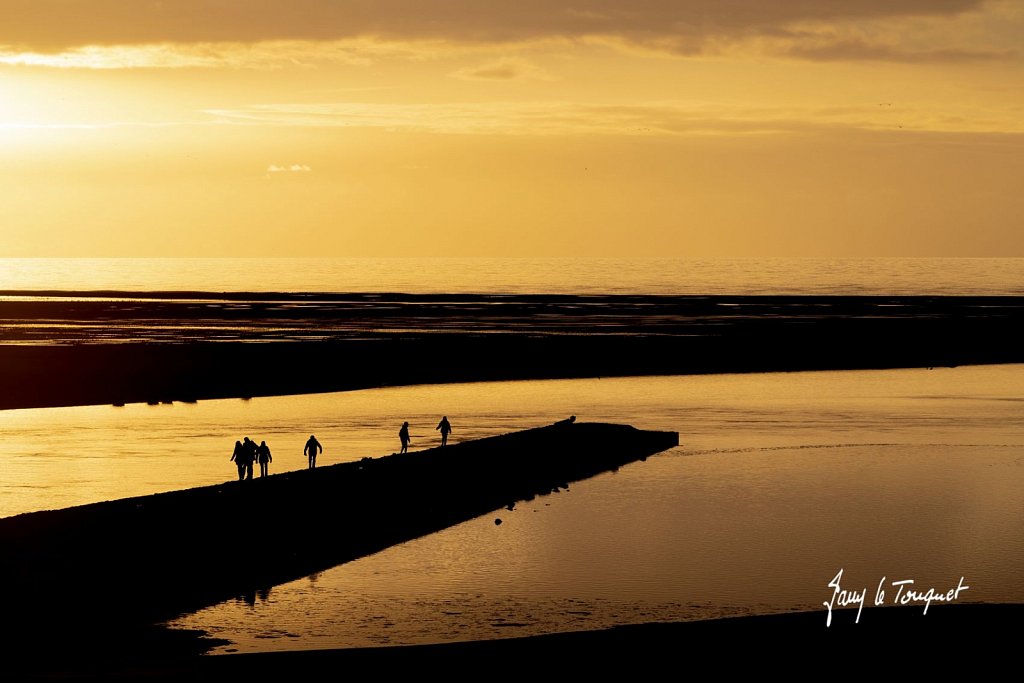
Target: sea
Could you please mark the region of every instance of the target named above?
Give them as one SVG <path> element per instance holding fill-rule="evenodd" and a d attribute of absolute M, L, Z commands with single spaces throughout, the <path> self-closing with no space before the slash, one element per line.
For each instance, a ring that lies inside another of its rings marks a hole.
<path fill-rule="evenodd" d="M 454 442 L 547 424 L 574 414 L 580 421 L 612 421 L 680 433 L 680 447 L 552 493 L 286 584 L 243 595 L 174 620 L 172 627 L 202 629 L 229 642 L 214 654 L 492 639 L 658 621 L 678 621 L 805 610 L 823 611 L 840 569 L 846 586 L 869 589 L 909 580 L 922 591 L 944 592 L 965 584 L 959 602 L 1024 603 L 1024 364 L 947 368 L 606 378 L 408 386 L 333 393 L 151 405 L 99 406 L 0 411 L 0 516 L 229 481 L 235 477 L 230 448 L 242 435 L 267 442 L 273 452 L 271 474 L 305 467 L 302 445 L 311 432 L 325 445 L 320 465 L 394 453 L 400 422 L 410 421 L 413 451 L 437 445 L 440 414 L 450 417 Z M 731 260 L 423 259 L 2 259 L 0 289 L 9 296 L 75 296 L 90 292 L 337 292 L 622 294 L 821 294 L 1018 295 L 1024 293 L 1024 259 L 735 259 Z M 246 511 L 232 542 L 260 543 L 260 515 L 290 515 L 289 509 Z M 337 519 L 331 533 L 340 538 L 360 519 Z M 874 605 L 866 606 L 858 627 L 871 628 Z"/>
<path fill-rule="evenodd" d="M 99 290 L 144 293 L 148 291 L 370 293 L 434 294 L 439 293 L 606 295 L 610 294 L 669 295 L 782 295 L 801 294 L 876 295 L 1024 295 L 1024 258 L 746 258 L 724 259 L 647 258 L 109 258 L 0 258 L 0 294 L 21 290 L 78 292 Z"/>

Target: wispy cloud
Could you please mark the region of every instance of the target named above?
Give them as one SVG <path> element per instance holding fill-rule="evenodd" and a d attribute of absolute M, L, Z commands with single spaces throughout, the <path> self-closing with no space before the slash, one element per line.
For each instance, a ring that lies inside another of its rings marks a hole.
<path fill-rule="evenodd" d="M 289 66 L 316 66 L 326 64 L 370 65 L 382 59 L 424 60 L 438 56 L 445 48 L 434 42 L 399 43 L 367 39 L 355 39 L 340 41 L 315 42 L 307 41 L 277 41 L 253 43 L 226 42 L 186 44 L 167 43 L 135 45 L 86 46 L 54 52 L 32 52 L 0 47 L 0 65 L 107 70 L 112 69 L 245 68 L 262 69 Z"/>
<path fill-rule="evenodd" d="M 267 167 L 266 172 L 269 173 L 308 173 L 313 170 L 310 166 L 302 164 L 280 165 L 272 164 Z"/>
<path fill-rule="evenodd" d="M 464 67 L 451 75 L 457 78 L 469 81 L 518 81 L 522 80 L 551 81 L 555 78 L 541 67 L 530 61 L 521 57 L 504 57 L 472 67 Z"/>
<path fill-rule="evenodd" d="M 451 134 L 531 135 L 582 134 L 588 135 L 687 136 L 805 134 L 827 129 L 847 129 L 923 131 L 1024 132 L 1024 123 L 1014 111 L 997 112 L 983 118 L 953 111 L 935 112 L 898 106 L 880 106 L 876 103 L 826 108 L 774 107 L 729 107 L 711 104 L 660 102 L 631 105 L 558 102 L 491 102 L 487 103 L 413 104 L 356 103 L 318 104 L 265 104 L 236 109 L 206 110 L 218 124 L 370 128 Z"/>
<path fill-rule="evenodd" d="M 780 51 L 782 55 L 798 59 L 813 61 L 872 61 L 914 64 L 946 64 L 1003 61 L 1017 56 L 1017 50 L 999 50 L 952 48 L 920 50 L 904 49 L 892 44 L 876 43 L 856 39 L 810 44 L 794 45 Z"/>
<path fill-rule="evenodd" d="M 465 80 L 485 80 L 498 81 L 521 80 L 553 80 L 553 76 L 544 69 L 523 58 L 515 57 L 506 57 L 478 65 L 464 67 L 454 72 L 452 76 Z"/>

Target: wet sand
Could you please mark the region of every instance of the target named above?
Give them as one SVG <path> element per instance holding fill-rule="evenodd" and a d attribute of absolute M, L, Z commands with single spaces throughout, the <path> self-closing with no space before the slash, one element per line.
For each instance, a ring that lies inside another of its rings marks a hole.
<path fill-rule="evenodd" d="M 175 633 L 131 635 L 120 643 L 129 647 L 121 658 L 100 660 L 85 654 L 72 661 L 39 660 L 32 666 L 9 660 L 0 665 L 0 670 L 37 680 L 235 680 L 240 677 L 287 680 L 314 676 L 340 677 L 372 673 L 435 671 L 446 676 L 485 678 L 622 673 L 630 676 L 675 673 L 681 675 L 697 666 L 723 673 L 808 672 L 824 677 L 841 670 L 867 674 L 875 671 L 944 674 L 959 670 L 978 673 L 1018 662 L 1018 625 L 1024 614 L 1024 605 L 933 604 L 925 616 L 920 606 L 865 608 L 859 624 L 855 623 L 856 610 L 836 611 L 831 628 L 825 626 L 825 611 L 742 617 L 693 622 L 640 624 L 595 631 L 432 645 L 282 652 L 238 655 L 198 656 L 194 643 Z"/>
<path fill-rule="evenodd" d="M 0 306 L 0 408 L 177 401 L 335 391 L 407 384 L 667 374 L 948 366 L 1024 362 L 1024 348 L 1017 341 L 1024 324 L 1024 297 L 656 296 L 572 296 L 219 294 L 196 292 L 133 294 L 113 292 L 31 294 L 5 291 Z"/>
<path fill-rule="evenodd" d="M 683 674 L 689 666 L 699 663 L 719 672 L 754 671 L 761 673 L 780 664 L 788 671 L 809 669 L 824 664 L 830 670 L 843 664 L 869 672 L 886 660 L 894 670 L 934 671 L 959 664 L 975 664 L 981 653 L 972 647 L 982 642 L 986 664 L 1017 662 L 1016 625 L 1024 614 L 1024 605 L 933 605 L 926 616 L 920 607 L 865 608 L 859 624 L 854 624 L 855 610 L 835 613 L 831 627 L 825 628 L 825 611 L 719 619 L 711 621 L 631 625 L 598 631 L 568 633 L 510 639 L 436 645 L 207 657 L 195 662 L 191 670 L 209 677 L 249 671 L 271 674 L 331 667 L 340 672 L 370 666 L 389 668 L 433 667 L 469 671 L 490 665 L 502 674 L 547 675 L 556 670 L 571 674 L 621 671 L 633 674 L 662 672 Z"/>

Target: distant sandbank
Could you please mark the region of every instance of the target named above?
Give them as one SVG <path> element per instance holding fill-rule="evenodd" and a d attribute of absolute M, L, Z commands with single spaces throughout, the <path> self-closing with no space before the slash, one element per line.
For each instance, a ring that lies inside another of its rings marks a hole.
<path fill-rule="evenodd" d="M 180 401 L 334 391 L 424 383 L 670 374 L 948 366 L 1024 362 L 1024 348 L 1017 341 L 1024 322 L 1024 297 L 816 296 L 543 296 L 358 294 L 354 295 L 174 292 L 153 293 L 99 292 L 5 292 L 0 307 L 0 408 Z"/>

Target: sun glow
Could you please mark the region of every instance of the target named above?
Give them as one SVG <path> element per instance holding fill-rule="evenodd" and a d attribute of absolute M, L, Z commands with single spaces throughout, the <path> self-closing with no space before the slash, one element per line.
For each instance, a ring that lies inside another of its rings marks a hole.
<path fill-rule="evenodd" d="M 4 146 L 0 206 L 5 207 L 0 256 L 56 255 L 75 256 L 268 255 L 407 256 L 588 255 L 758 256 L 769 255 L 1015 255 L 1024 251 L 1019 221 L 1024 205 L 1016 180 L 1024 174 L 1023 14 L 1016 3 L 968 1 L 925 11 L 918 2 L 853 3 L 855 11 L 837 12 L 832 3 L 765 3 L 737 0 L 738 10 L 708 22 L 686 20 L 717 13 L 714 2 L 645 3 L 627 16 L 599 11 L 605 2 L 583 2 L 538 16 L 503 4 L 484 11 L 476 2 L 439 24 L 428 5 L 397 0 L 350 16 L 350 3 L 309 1 L 313 14 L 300 16 L 269 0 L 257 11 L 199 22 L 189 12 L 213 12 L 208 3 L 26 3 L 20 21 L 0 26 L 0 133 Z M 74 5 L 75 15 L 56 25 L 51 18 Z"/>

